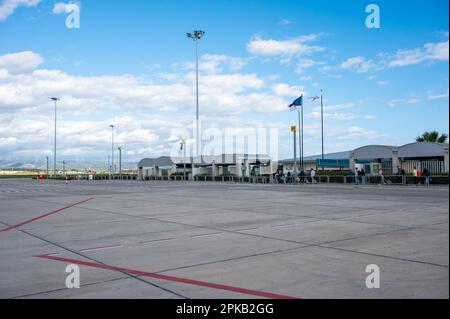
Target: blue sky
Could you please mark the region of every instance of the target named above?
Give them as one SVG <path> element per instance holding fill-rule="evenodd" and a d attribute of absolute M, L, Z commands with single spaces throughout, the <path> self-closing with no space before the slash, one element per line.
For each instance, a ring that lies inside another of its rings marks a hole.
<path fill-rule="evenodd" d="M 200 43 L 200 107 L 204 126 L 249 128 L 261 126 L 279 128 L 279 157 L 292 157 L 289 125 L 297 119 L 286 107 L 300 92 L 312 97 L 324 89 L 326 152 L 348 150 L 364 144 L 404 144 L 428 129 L 448 133 L 448 1 L 218 1 L 126 1 L 86 0 L 76 2 L 81 8 L 79 29 L 67 29 L 64 22 L 69 13 L 54 13 L 55 5 L 62 1 L 28 0 L 0 0 L 0 158 L 42 158 L 52 153 L 52 106 L 47 97 L 55 95 L 60 97 L 60 145 L 62 157 L 75 159 L 104 158 L 108 155 L 109 123 L 117 124 L 117 141 L 123 145 L 130 160 L 167 154 L 175 141 L 177 128 L 190 126 L 195 110 L 193 68 L 194 46 L 185 33 L 199 28 L 207 32 Z M 305 101 L 305 155 L 320 153 L 318 105 Z M 379 5 L 381 28 L 367 29 L 365 7 L 370 3 Z"/>

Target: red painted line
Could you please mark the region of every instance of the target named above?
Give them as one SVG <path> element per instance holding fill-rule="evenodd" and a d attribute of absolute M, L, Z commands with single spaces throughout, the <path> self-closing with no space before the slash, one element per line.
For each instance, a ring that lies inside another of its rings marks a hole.
<path fill-rule="evenodd" d="M 94 198 L 89 198 L 84 200 L 83 200 L 69 205 L 56 210 L 50 212 L 43 215 L 38 216 L 34 218 L 27 220 L 16 225 L 10 226 L 1 230 L 0 231 L 1 232 L 9 231 L 9 230 L 18 228 L 19 227 L 24 225 L 49 216 L 54 214 L 72 207 L 83 203 L 92 199 Z"/>
<path fill-rule="evenodd" d="M 266 292 L 231 286 L 201 281 L 185 278 L 171 276 L 159 274 L 124 268 L 102 264 L 78 260 L 46 255 L 39 255 L 34 257 L 70 263 L 108 270 L 117 271 L 134 275 L 147 277 L 192 285 L 204 287 L 229 291 L 244 294 L 269 298 L 276 299 L 301 299 L 296 297 Z"/>

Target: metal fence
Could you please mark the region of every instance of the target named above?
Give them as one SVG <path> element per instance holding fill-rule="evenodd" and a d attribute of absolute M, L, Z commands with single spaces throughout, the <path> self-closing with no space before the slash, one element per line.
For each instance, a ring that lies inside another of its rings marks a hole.
<path fill-rule="evenodd" d="M 430 160 L 427 161 L 413 160 L 402 161 L 401 167 L 405 170 L 406 173 L 412 173 L 415 167 L 423 171 L 424 168 L 427 168 L 430 174 L 438 174 L 444 172 L 445 166 L 445 165 L 444 161 Z"/>
<path fill-rule="evenodd" d="M 318 175 L 313 178 L 306 176 L 302 178 L 277 178 L 269 176 L 254 176 L 248 177 L 226 176 L 210 176 L 204 175 L 191 177 L 190 180 L 188 177 L 173 175 L 175 176 L 150 176 L 143 179 L 149 181 L 184 181 L 207 182 L 238 183 L 269 184 L 326 184 L 371 185 L 400 185 L 404 186 L 411 185 L 420 185 L 424 186 L 437 185 L 449 185 L 449 176 L 445 175 L 424 177 L 417 177 L 406 175 L 402 176 L 398 175 L 374 176 L 355 176 L 333 175 Z"/>

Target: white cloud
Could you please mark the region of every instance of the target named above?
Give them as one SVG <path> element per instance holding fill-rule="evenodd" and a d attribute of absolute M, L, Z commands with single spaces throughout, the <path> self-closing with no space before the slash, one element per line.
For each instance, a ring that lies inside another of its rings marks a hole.
<path fill-rule="evenodd" d="M 286 26 L 292 24 L 292 21 L 291 21 L 287 19 L 283 19 L 278 23 L 281 25 Z"/>
<path fill-rule="evenodd" d="M 399 49 L 394 54 L 386 53 L 381 53 L 377 55 L 377 60 L 369 59 L 362 56 L 355 56 L 347 59 L 339 65 L 340 68 L 354 71 L 358 73 L 366 73 L 370 71 L 379 71 L 388 68 L 402 67 L 424 63 L 431 63 L 443 61 L 449 61 L 449 40 L 436 43 L 427 43 L 422 48 L 408 49 Z"/>
<path fill-rule="evenodd" d="M 380 80 L 376 82 L 378 84 L 376 85 L 383 86 L 387 86 L 390 82 L 388 81 Z"/>
<path fill-rule="evenodd" d="M 222 66 L 225 64 L 229 67 L 230 71 L 234 71 L 233 72 L 241 70 L 248 62 L 245 58 L 235 57 L 224 55 L 214 55 L 206 54 L 202 56 L 202 62 L 200 65 L 200 69 L 210 73 L 217 73 L 223 70 Z"/>
<path fill-rule="evenodd" d="M 224 67 L 226 67 L 228 71 L 235 72 L 240 70 L 248 64 L 248 59 L 237 57 L 225 55 L 219 55 L 205 54 L 200 57 L 199 66 L 199 70 L 211 74 L 220 73 L 224 71 Z M 175 63 L 172 65 L 175 69 L 184 70 L 188 69 L 193 70 L 195 67 L 195 63 L 190 61 L 189 62 Z"/>
<path fill-rule="evenodd" d="M 369 71 L 375 70 L 379 68 L 379 65 L 372 60 L 369 60 L 364 57 L 360 56 L 354 56 L 356 57 L 352 57 L 341 63 L 340 67 L 343 69 L 347 69 L 355 71 L 358 73 L 365 73 Z"/>
<path fill-rule="evenodd" d="M 447 89 L 448 90 L 444 93 L 442 94 L 432 95 L 434 94 L 429 94 L 428 96 L 428 100 L 433 100 L 444 99 L 448 99 L 449 97 L 449 90 Z"/>
<path fill-rule="evenodd" d="M 300 36 L 295 38 L 284 40 L 264 39 L 258 36 L 251 40 L 247 44 L 247 51 L 254 55 L 265 57 L 283 57 L 287 58 L 297 55 L 306 55 L 325 50 L 323 48 L 309 43 L 315 40 L 321 35 L 317 34 L 312 34 L 305 36 Z"/>
<path fill-rule="evenodd" d="M 351 120 L 355 119 L 359 117 L 358 115 L 354 113 L 336 112 L 324 112 L 323 114 L 324 120 L 344 121 Z M 308 117 L 315 119 L 321 119 L 321 112 L 319 111 L 313 111 L 308 114 Z"/>
<path fill-rule="evenodd" d="M 61 98 L 60 104 L 65 112 L 76 115 L 99 114 L 104 111 L 115 112 L 149 111 L 154 112 L 185 112 L 195 106 L 195 75 L 192 71 L 185 74 L 179 73 L 169 80 L 139 78 L 131 75 L 105 76 L 81 76 L 68 74 L 57 70 L 33 69 L 43 60 L 35 52 L 26 53 L 12 54 L 0 57 L 0 66 L 8 71 L 0 73 L 2 80 L 0 84 L 0 108 L 5 112 L 13 112 L 19 110 L 31 110 L 38 112 L 47 109 L 50 96 L 57 96 Z M 203 113 L 221 112 L 226 113 L 238 113 L 259 111 L 265 113 L 277 112 L 283 110 L 289 101 L 284 96 L 268 93 L 264 81 L 255 74 L 229 73 L 231 74 L 209 74 L 200 76 L 200 102 Z"/>
<path fill-rule="evenodd" d="M 38 54 L 34 53 L 30 51 L 21 52 L 0 56 L 0 70 L 4 70 L 11 74 L 17 74 L 31 71 L 38 67 L 39 65 L 43 63 L 43 58 Z"/>
<path fill-rule="evenodd" d="M 321 65 L 325 64 L 325 62 L 317 61 L 315 61 L 311 59 L 300 59 L 297 64 L 295 71 L 298 74 L 302 74 L 305 69 L 310 68 L 316 65 Z"/>
<path fill-rule="evenodd" d="M 327 120 L 344 121 L 351 120 L 359 118 L 358 114 L 350 112 L 338 112 L 340 111 L 352 108 L 357 104 L 353 102 L 338 104 L 331 105 L 327 105 L 323 106 L 324 115 L 324 119 Z M 307 114 L 308 117 L 316 119 L 321 119 L 321 106 L 315 106 L 313 111 Z"/>
<path fill-rule="evenodd" d="M 301 95 L 302 94 L 306 94 L 303 87 L 299 86 L 291 86 L 287 84 L 283 83 L 279 83 L 277 84 L 272 86 L 272 89 L 276 95 L 291 97 L 297 97 Z"/>
<path fill-rule="evenodd" d="M 414 96 L 411 96 L 411 97 L 403 99 L 394 99 L 387 102 L 389 103 L 387 103 L 389 107 L 395 107 L 400 104 L 405 104 L 412 105 L 421 102 L 421 99 L 418 98 Z"/>
<path fill-rule="evenodd" d="M 431 43 L 425 44 L 423 48 L 418 48 L 410 50 L 399 50 L 393 55 L 388 63 L 388 67 L 399 67 L 412 65 L 419 64 L 424 62 L 447 61 L 449 60 L 449 40 L 437 43 Z"/>
<path fill-rule="evenodd" d="M 0 22 L 6 20 L 9 16 L 13 14 L 16 9 L 20 6 L 31 7 L 37 6 L 39 4 L 40 0 L 4 0 L 0 5 Z"/>
<path fill-rule="evenodd" d="M 40 62 L 38 58 L 31 66 L 25 66 L 21 63 L 6 63 L 8 69 L 0 67 L 0 133 L 1 159 L 10 156 L 40 158 L 45 161 L 45 155 L 52 155 L 53 135 L 53 107 L 49 97 L 58 95 L 61 99 L 58 105 L 58 139 L 59 159 L 99 158 L 104 160 L 106 167 L 106 159 L 110 152 L 110 124 L 116 124 L 116 142 L 124 147 L 123 154 L 128 161 L 150 156 L 167 155 L 179 133 L 181 127 L 190 129 L 195 111 L 195 73 L 190 70 L 168 74 L 160 74 L 149 78 L 130 75 L 90 76 L 75 75 L 57 70 L 38 69 Z M 228 58 L 223 59 L 221 55 L 207 55 L 205 60 L 218 62 L 200 77 L 200 115 L 204 126 L 245 128 L 276 127 L 280 129 L 280 150 L 283 151 L 289 134 L 286 123 L 278 123 L 272 115 L 277 112 L 286 112 L 288 103 L 302 92 L 306 94 L 303 87 L 276 82 L 278 77 L 262 78 L 257 75 L 238 72 L 222 73 L 222 70 L 231 69 Z M 326 119 L 337 121 L 349 120 L 358 116 L 343 110 L 353 107 L 354 103 L 345 103 L 338 105 L 325 105 Z M 344 137 L 348 132 L 333 126 L 331 121 L 327 125 L 327 132 L 342 132 Z M 316 138 L 315 129 L 305 132 L 308 141 Z M 36 53 L 30 52 L 28 57 L 37 57 Z M 258 114 L 256 119 L 245 113 Z M 291 152 L 289 144 L 285 152 Z"/>
<path fill-rule="evenodd" d="M 79 2 L 75 2 L 65 3 L 59 2 L 61 3 L 56 3 L 53 8 L 52 11 L 54 14 L 58 14 L 71 12 L 72 8 L 74 4 L 78 6 L 79 8 L 80 4 Z"/>

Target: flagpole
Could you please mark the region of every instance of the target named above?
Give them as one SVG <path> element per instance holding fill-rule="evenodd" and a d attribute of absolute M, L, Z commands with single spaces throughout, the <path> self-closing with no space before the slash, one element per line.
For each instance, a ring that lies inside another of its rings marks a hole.
<path fill-rule="evenodd" d="M 294 157 L 294 167 L 293 172 L 294 184 L 298 175 L 297 164 L 297 155 L 296 144 L 297 146 L 296 139 L 296 134 L 295 127 L 294 125 L 293 135 L 293 139 Z"/>
<path fill-rule="evenodd" d="M 303 170 L 304 168 L 304 148 L 303 131 L 303 99 L 302 97 L 301 112 L 301 158 L 301 166 Z"/>

